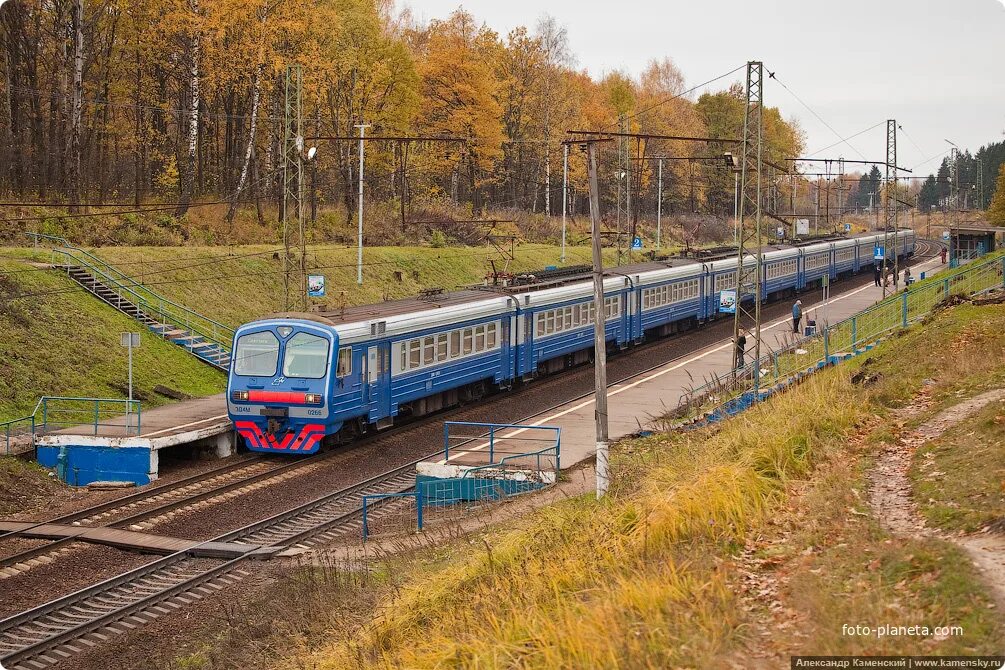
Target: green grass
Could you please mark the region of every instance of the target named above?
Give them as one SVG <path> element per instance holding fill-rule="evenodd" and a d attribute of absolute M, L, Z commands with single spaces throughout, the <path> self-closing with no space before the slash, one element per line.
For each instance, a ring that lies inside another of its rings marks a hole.
<path fill-rule="evenodd" d="M 6 249 L 0 262 L 0 374 L 0 420 L 14 419 L 30 413 L 41 395 L 124 398 L 127 381 L 125 350 L 119 346 L 119 333 L 127 331 L 141 331 L 142 345 L 134 354 L 134 396 L 143 399 L 143 408 L 165 403 L 169 400 L 154 393 L 153 387 L 158 384 L 194 396 L 203 396 L 222 391 L 226 384 L 224 375 L 202 363 L 179 347 L 155 337 L 136 322 L 89 295 L 67 277 L 49 270 L 39 271 L 22 261 L 12 260 L 10 256 L 31 257 L 28 251 Z M 35 297 L 9 299 L 26 294 L 42 294 Z"/>
<path fill-rule="evenodd" d="M 275 246 L 227 247 L 108 247 L 97 250 L 98 255 L 155 291 L 174 301 L 231 326 L 271 313 L 282 311 L 284 306 L 283 266 Z M 356 248 L 316 247 L 309 251 L 309 271 L 326 276 L 326 298 L 311 299 L 312 306 L 335 310 L 344 305 L 368 304 L 417 295 L 421 290 L 436 287 L 448 290 L 483 283 L 492 259 L 500 272 L 507 264 L 493 247 L 368 247 L 364 254 L 364 284 L 356 284 Z M 514 260 L 508 265 L 511 272 L 533 271 L 560 264 L 560 249 L 554 246 L 523 244 L 517 247 Z M 583 246 L 569 246 L 566 265 L 590 264 L 590 248 Z M 611 262 L 614 252 L 606 250 L 607 262 Z"/>
<path fill-rule="evenodd" d="M 930 524 L 947 530 L 973 532 L 990 525 L 1001 525 L 1005 519 L 1005 403 L 994 402 L 953 427 L 940 438 L 922 446 L 916 455 L 911 475 L 922 512 Z"/>

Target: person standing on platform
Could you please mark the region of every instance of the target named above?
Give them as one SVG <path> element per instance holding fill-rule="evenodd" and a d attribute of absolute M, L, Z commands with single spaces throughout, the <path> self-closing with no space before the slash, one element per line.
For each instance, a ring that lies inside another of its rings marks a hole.
<path fill-rule="evenodd" d="M 904 269 L 904 273 L 903 277 L 905 285 L 905 289 L 910 283 L 911 277 L 910 267 Z"/>
<path fill-rule="evenodd" d="M 802 316 L 801 300 L 797 299 L 793 305 L 792 310 L 793 328 L 793 332 L 798 334 L 799 330 L 799 324 L 801 320 Z"/>
<path fill-rule="evenodd" d="M 943 247 L 940 251 L 941 263 L 945 264 L 947 260 L 947 249 Z"/>
<path fill-rule="evenodd" d="M 877 262 L 874 266 L 874 280 L 875 286 L 879 287 L 881 286 L 882 272 L 880 265 Z"/>
<path fill-rule="evenodd" d="M 744 366 L 745 362 L 746 330 L 744 329 L 740 329 L 735 344 L 735 369 L 739 370 Z"/>

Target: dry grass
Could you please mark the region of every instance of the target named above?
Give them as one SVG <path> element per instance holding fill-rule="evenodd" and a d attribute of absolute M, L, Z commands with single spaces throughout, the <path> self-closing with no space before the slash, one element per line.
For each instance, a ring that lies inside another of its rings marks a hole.
<path fill-rule="evenodd" d="M 701 431 L 675 437 L 660 436 L 631 443 L 617 458 L 618 477 L 611 496 L 600 503 L 585 497 L 544 509 L 515 531 L 493 533 L 454 556 L 454 561 L 427 578 L 410 581 L 388 602 L 374 622 L 318 659 L 320 668 L 373 667 L 709 667 L 738 642 L 744 618 L 722 560 L 736 551 L 784 497 L 786 483 L 804 476 L 854 425 L 858 415 L 826 402 L 847 382 L 830 374 L 724 425 L 718 432 Z M 820 410 L 812 415 L 797 411 L 809 403 Z"/>

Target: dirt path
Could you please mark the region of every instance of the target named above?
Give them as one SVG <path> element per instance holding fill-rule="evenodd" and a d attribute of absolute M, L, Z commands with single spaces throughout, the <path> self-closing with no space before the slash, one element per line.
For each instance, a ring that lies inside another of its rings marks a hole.
<path fill-rule="evenodd" d="M 927 442 L 936 439 L 951 428 L 991 403 L 1005 399 L 1005 389 L 995 389 L 948 408 L 914 430 L 906 431 L 881 454 L 870 477 L 869 497 L 871 505 L 882 525 L 896 535 L 915 538 L 936 537 L 955 543 L 966 551 L 985 579 L 999 605 L 1005 607 L 1005 537 L 989 533 L 965 536 L 949 536 L 927 527 L 914 502 L 908 473 L 916 449 Z M 923 391 L 914 403 L 897 414 L 895 418 L 904 421 L 919 414 L 932 404 L 929 395 Z"/>

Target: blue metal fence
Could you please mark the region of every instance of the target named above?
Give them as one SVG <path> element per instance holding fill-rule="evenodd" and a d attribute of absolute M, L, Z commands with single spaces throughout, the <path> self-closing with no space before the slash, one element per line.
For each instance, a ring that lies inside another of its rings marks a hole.
<path fill-rule="evenodd" d="M 43 396 L 38 402 L 30 415 L 0 423 L 0 434 L 3 438 L 4 455 L 33 451 L 37 436 L 69 428 L 78 428 L 92 435 L 109 434 L 137 435 L 141 433 L 142 403 L 138 400 L 103 398 Z"/>
<path fill-rule="evenodd" d="M 379 507 L 405 501 L 414 509 L 414 528 L 422 531 L 429 508 L 442 509 L 461 503 L 493 502 L 536 490 L 556 482 L 560 471 L 561 428 L 556 426 L 539 426 L 466 422 L 446 422 L 444 429 L 444 458 L 441 465 L 457 465 L 459 473 L 452 477 L 417 479 L 415 490 L 399 493 L 367 495 L 362 498 L 363 538 L 368 538 L 371 533 L 372 513 Z M 513 447 L 513 443 L 543 443 L 547 446 L 529 451 Z"/>
<path fill-rule="evenodd" d="M 678 416 L 698 414 L 712 421 L 741 411 L 768 393 L 768 389 L 870 348 L 882 338 L 921 319 L 951 295 L 970 295 L 997 288 L 1005 288 L 1005 254 L 984 261 L 974 262 L 958 270 L 915 283 L 851 317 L 825 327 L 817 334 L 801 338 L 781 349 L 772 352 L 723 377 L 715 379 L 681 396 L 677 412 Z"/>

